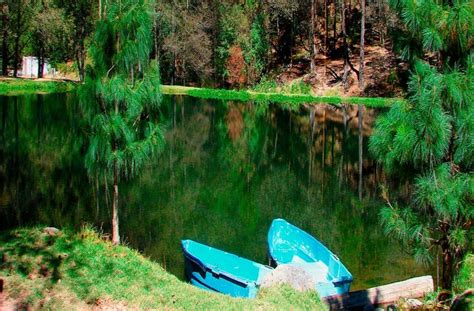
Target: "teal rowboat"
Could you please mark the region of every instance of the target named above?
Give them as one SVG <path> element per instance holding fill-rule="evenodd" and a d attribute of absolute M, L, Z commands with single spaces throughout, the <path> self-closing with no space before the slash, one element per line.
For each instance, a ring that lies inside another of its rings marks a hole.
<path fill-rule="evenodd" d="M 352 275 L 336 255 L 331 252 L 328 248 L 308 233 L 282 219 L 275 219 L 272 224 L 268 233 L 268 240 L 269 256 L 272 262 L 277 265 L 288 264 L 300 266 L 310 273 L 315 284 L 315 289 L 321 297 L 343 294 L 349 292 L 353 279 Z"/>
<path fill-rule="evenodd" d="M 187 276 L 192 284 L 198 287 L 230 295 L 236 297 L 242 297 L 253 298 L 256 296 L 259 286 L 266 275 L 274 269 L 269 267 L 235 255 L 191 240 L 182 240 L 181 244 L 184 252 L 186 272 Z"/>

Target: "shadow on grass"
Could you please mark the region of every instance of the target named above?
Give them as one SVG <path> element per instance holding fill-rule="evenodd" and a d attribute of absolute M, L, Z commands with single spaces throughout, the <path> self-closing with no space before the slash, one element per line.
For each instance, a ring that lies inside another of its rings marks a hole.
<path fill-rule="evenodd" d="M 328 305 L 331 310 L 361 310 L 365 311 L 370 310 L 375 310 L 375 308 L 382 304 L 381 297 L 382 299 L 380 290 L 376 289 L 375 293 L 371 293 L 367 290 L 362 290 L 351 292 L 348 294 L 328 297 L 324 299 Z M 389 305 L 386 310 L 392 310 Z"/>
<path fill-rule="evenodd" d="M 0 270 L 14 270 L 24 277 L 28 277 L 41 276 L 50 279 L 52 283 L 56 283 L 62 276 L 60 270 L 65 258 L 68 256 L 59 252 L 54 247 L 57 237 L 50 236 L 45 234 L 30 235 L 19 232 L 11 232 L 0 235 L 0 245 L 5 245 L 0 248 L 0 253 L 2 260 Z"/>

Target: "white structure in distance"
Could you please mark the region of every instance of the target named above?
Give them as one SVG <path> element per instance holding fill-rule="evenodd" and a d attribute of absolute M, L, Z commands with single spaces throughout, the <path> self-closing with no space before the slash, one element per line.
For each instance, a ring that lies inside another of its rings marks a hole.
<path fill-rule="evenodd" d="M 22 68 L 21 73 L 18 74 L 21 76 L 27 78 L 37 78 L 38 76 L 38 57 L 34 56 L 24 56 L 22 62 Z M 56 70 L 53 68 L 51 66 L 48 62 L 49 61 L 45 59 L 44 61 L 43 76 L 51 75 L 54 77 Z"/>

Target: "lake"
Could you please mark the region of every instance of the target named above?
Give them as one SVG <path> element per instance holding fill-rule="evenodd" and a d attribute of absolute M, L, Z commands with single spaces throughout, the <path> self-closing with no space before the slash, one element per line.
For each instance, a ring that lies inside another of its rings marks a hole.
<path fill-rule="evenodd" d="M 377 212 L 384 203 L 380 197 L 379 185 L 384 181 L 395 195 L 406 199 L 408 186 L 406 178 L 389 178 L 368 154 L 367 144 L 372 122 L 378 111 L 366 110 L 362 134 L 358 129 L 357 117 L 352 108 L 345 117 L 341 109 L 320 105 L 314 108 L 304 107 L 297 111 L 290 111 L 266 104 L 208 101 L 185 97 L 164 96 L 160 120 L 165 130 L 166 145 L 162 153 L 153 156 L 141 174 L 133 180 L 120 183 L 120 232 L 124 243 L 162 264 L 165 269 L 184 279 L 184 261 L 179 241 L 183 239 L 192 239 L 267 264 L 266 234 L 273 218 L 284 218 L 315 236 L 339 256 L 354 276 L 353 289 L 370 287 L 432 272 L 415 264 L 410 254 L 395 240 L 385 237 Z M 77 97 L 71 93 L 0 97 L 0 230 L 32 225 L 79 228 L 85 224 L 91 224 L 105 233 L 110 232 L 111 187 L 105 188 L 102 181 L 88 179 L 84 166 L 87 136 Z M 362 174 L 359 173 L 359 145 L 362 152 Z M 364 143 L 359 144 L 360 133 Z"/>

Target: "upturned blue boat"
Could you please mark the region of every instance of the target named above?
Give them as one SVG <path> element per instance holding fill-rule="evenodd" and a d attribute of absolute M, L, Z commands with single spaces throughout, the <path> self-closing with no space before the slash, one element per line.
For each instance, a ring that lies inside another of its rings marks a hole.
<path fill-rule="evenodd" d="M 268 237 L 269 257 L 275 265 L 288 264 L 300 266 L 306 270 L 312 277 L 315 283 L 315 289 L 321 297 L 343 294 L 349 292 L 353 279 L 352 275 L 336 255 L 332 253 L 329 249 L 311 235 L 306 232 L 282 219 L 275 219 L 272 224 L 268 233 Z"/>
<path fill-rule="evenodd" d="M 180 241 L 184 252 L 186 273 L 191 283 L 197 287 L 230 295 L 234 297 L 240 297 L 253 298 L 257 295 L 258 288 L 265 276 L 273 270 L 272 268 L 235 255 L 191 240 Z"/>

